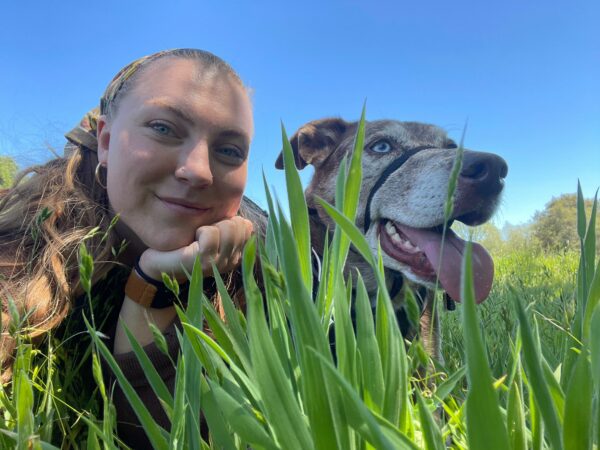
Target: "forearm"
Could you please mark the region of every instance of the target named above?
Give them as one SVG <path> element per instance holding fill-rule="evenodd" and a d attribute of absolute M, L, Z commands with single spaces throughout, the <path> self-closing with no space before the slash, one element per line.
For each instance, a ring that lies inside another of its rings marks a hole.
<path fill-rule="evenodd" d="M 174 307 L 170 307 L 161 309 L 147 308 L 136 303 L 126 296 L 125 297 L 120 313 L 115 336 L 113 353 L 117 355 L 133 351 L 122 325 L 125 325 L 133 335 L 142 347 L 153 342 L 153 336 L 150 328 L 149 323 L 153 323 L 159 330 L 163 331 L 172 324 L 176 316 L 176 312 Z"/>

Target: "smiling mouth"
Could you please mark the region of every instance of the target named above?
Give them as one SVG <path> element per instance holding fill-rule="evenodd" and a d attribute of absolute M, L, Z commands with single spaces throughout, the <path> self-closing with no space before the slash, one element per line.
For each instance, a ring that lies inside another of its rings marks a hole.
<path fill-rule="evenodd" d="M 211 210 L 211 208 L 204 208 L 178 199 L 168 198 L 164 198 L 157 196 L 155 197 L 166 207 L 170 210 L 174 212 L 189 215 L 196 215 L 203 214 Z"/>

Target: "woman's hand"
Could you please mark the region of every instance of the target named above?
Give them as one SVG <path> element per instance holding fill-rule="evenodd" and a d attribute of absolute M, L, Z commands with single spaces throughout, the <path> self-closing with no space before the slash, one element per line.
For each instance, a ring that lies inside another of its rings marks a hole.
<path fill-rule="evenodd" d="M 161 273 L 165 272 L 179 281 L 185 281 L 186 277 L 184 269 L 191 273 L 195 260 L 199 256 L 204 275 L 213 275 L 211 263 L 215 264 L 220 273 L 227 272 L 238 266 L 241 260 L 243 247 L 251 235 L 253 227 L 251 222 L 239 216 L 235 216 L 210 225 L 202 226 L 196 230 L 196 240 L 187 246 L 173 251 L 163 252 L 152 249 L 148 249 L 142 253 L 139 263 L 141 270 L 152 278 L 161 281 Z"/>
<path fill-rule="evenodd" d="M 186 247 L 168 252 L 162 252 L 152 249 L 148 249 L 142 253 L 139 263 L 141 270 L 153 279 L 160 280 L 162 271 L 174 277 L 179 281 L 184 281 L 186 277 L 183 267 L 191 273 L 196 257 L 200 257 L 204 275 L 213 275 L 211 263 L 214 262 L 220 272 L 226 272 L 235 268 L 240 262 L 244 245 L 251 235 L 253 227 L 251 222 L 238 216 L 229 219 L 223 220 L 213 225 L 203 226 L 197 229 L 195 241 Z M 131 351 L 131 345 L 124 332 L 122 324 L 126 325 L 141 345 L 147 345 L 153 341 L 153 335 L 149 326 L 150 322 L 157 326 L 159 330 L 163 331 L 172 323 L 176 316 L 175 307 L 160 309 L 146 308 L 132 301 L 126 296 L 120 312 L 119 322 L 116 333 L 113 352 L 117 355 Z"/>

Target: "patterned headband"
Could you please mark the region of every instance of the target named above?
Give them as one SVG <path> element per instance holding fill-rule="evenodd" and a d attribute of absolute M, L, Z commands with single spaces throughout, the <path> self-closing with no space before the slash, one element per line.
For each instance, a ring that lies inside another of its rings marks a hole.
<path fill-rule="evenodd" d="M 115 101 L 126 82 L 137 72 L 149 62 L 165 55 L 179 51 L 179 49 L 161 51 L 147 56 L 139 58 L 121 69 L 109 84 L 100 100 L 100 106 L 92 109 L 85 114 L 78 125 L 66 134 L 67 143 L 64 149 L 64 156 L 68 158 L 77 147 L 83 147 L 95 152 L 97 151 L 97 140 L 96 136 L 97 126 L 97 120 L 99 116 L 108 112 L 110 107 Z"/>

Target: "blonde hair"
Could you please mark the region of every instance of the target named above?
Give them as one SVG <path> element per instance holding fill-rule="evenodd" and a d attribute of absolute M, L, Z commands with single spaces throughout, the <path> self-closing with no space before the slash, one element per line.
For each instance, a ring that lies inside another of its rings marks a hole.
<path fill-rule="evenodd" d="M 2 334 L 0 338 L 0 361 L 2 365 L 2 381 L 8 381 L 16 342 L 9 332 L 11 317 L 8 310 L 8 297 L 12 298 L 21 317 L 26 317 L 23 332 L 27 337 L 35 339 L 56 328 L 69 313 L 73 300 L 83 293 L 79 282 L 78 263 L 78 248 L 85 238 L 88 251 L 96 263 L 92 284 L 103 278 L 116 262 L 112 250 L 117 244 L 117 237 L 110 227 L 111 219 L 106 192 L 94 175 L 98 162 L 95 146 L 95 119 L 98 113 L 109 115 L 117 110 L 119 102 L 135 84 L 142 70 L 161 58 L 172 57 L 198 60 L 206 70 L 214 70 L 228 75 L 241 84 L 239 77 L 227 63 L 209 52 L 193 49 L 176 49 L 157 53 L 137 60 L 122 69 L 108 86 L 100 102 L 100 112 L 97 108 L 86 115 L 85 120 L 69 134 L 64 157 L 53 159 L 45 164 L 28 168 L 18 176 L 11 188 L 0 193 L 0 273 L 6 273 L 5 280 L 0 276 L 0 298 L 2 302 Z"/>

